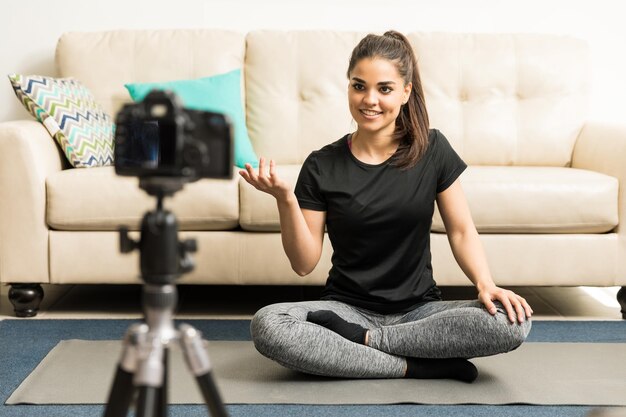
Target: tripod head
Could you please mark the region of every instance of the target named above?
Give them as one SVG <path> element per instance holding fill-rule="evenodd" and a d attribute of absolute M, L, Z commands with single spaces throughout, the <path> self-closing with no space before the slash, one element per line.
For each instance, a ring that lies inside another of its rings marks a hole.
<path fill-rule="evenodd" d="M 141 234 L 139 240 L 133 240 L 128 235 L 128 228 L 120 227 L 120 249 L 122 253 L 129 253 L 138 248 L 140 253 L 141 278 L 148 284 L 165 285 L 173 284 L 175 280 L 183 274 L 193 270 L 194 264 L 190 254 L 197 251 L 196 239 L 178 240 L 178 224 L 175 215 L 171 212 L 163 209 L 163 199 L 167 196 L 172 196 L 182 189 L 187 180 L 183 178 L 165 177 L 147 177 L 140 179 L 140 187 L 149 194 L 157 198 L 157 205 L 156 210 L 147 212 L 144 216 L 141 225 Z"/>

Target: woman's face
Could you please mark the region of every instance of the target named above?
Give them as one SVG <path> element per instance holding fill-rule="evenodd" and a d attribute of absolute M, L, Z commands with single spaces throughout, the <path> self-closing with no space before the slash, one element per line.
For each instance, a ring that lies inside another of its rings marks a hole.
<path fill-rule="evenodd" d="M 399 74 L 395 65 L 390 61 L 380 58 L 367 58 L 358 61 L 350 75 L 348 95 L 350 111 L 360 130 L 375 134 L 392 135 L 395 129 L 395 121 L 404 103 L 408 100 L 412 87 L 411 83 L 404 85 L 404 81 Z"/>

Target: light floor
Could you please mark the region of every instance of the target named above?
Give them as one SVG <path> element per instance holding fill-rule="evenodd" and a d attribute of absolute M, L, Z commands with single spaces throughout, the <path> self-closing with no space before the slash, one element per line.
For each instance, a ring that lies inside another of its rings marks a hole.
<path fill-rule="evenodd" d="M 318 299 L 320 287 L 224 286 L 203 286 L 187 285 L 179 287 L 179 305 L 176 316 L 180 318 L 207 318 L 248 319 L 262 306 L 277 302 L 296 301 Z M 37 318 L 135 318 L 141 316 L 141 285 L 44 285 L 44 300 Z M 510 288 L 525 298 L 534 310 L 534 320 L 621 320 L 620 308 L 616 300 L 616 295 L 619 287 L 517 287 Z M 471 287 L 442 287 L 444 299 L 472 299 L 476 297 L 475 289 Z M 12 306 L 8 300 L 8 285 L 0 287 L 0 320 L 14 317 Z"/>

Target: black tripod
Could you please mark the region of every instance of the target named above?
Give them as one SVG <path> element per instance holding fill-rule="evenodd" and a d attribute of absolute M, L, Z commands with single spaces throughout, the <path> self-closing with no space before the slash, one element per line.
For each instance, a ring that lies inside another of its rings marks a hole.
<path fill-rule="evenodd" d="M 168 346 L 174 341 L 179 341 L 189 370 L 195 377 L 211 416 L 216 417 L 228 417 L 227 413 L 212 376 L 212 367 L 201 333 L 188 324 L 182 324 L 176 331 L 173 321 L 173 313 L 177 300 L 177 291 L 174 282 L 182 273 L 190 272 L 194 265 L 189 253 L 196 251 L 196 240 L 179 241 L 177 220 L 173 213 L 163 209 L 163 198 L 172 195 L 183 187 L 182 180 L 163 178 L 141 178 L 140 187 L 157 198 L 157 209 L 145 214 L 142 221 L 140 241 L 134 241 L 129 238 L 127 229 L 120 228 L 120 247 L 124 254 L 139 248 L 142 280 L 144 281 L 143 292 L 144 323 L 131 325 L 125 336 L 122 353 L 104 412 L 104 417 L 126 417 L 135 394 L 137 390 L 136 417 L 166 417 L 167 411 Z"/>

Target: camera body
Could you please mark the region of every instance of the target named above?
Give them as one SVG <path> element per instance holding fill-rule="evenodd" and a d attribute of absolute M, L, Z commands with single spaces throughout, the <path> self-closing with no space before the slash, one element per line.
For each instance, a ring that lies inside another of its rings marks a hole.
<path fill-rule="evenodd" d="M 231 124 L 224 114 L 183 108 L 174 92 L 153 90 L 146 96 L 142 102 L 125 105 L 116 116 L 116 124 L 114 156 L 116 174 L 124 176 L 136 176 L 142 179 L 154 177 L 176 178 L 187 182 L 191 182 L 201 178 L 232 178 L 233 172 L 234 150 Z"/>

